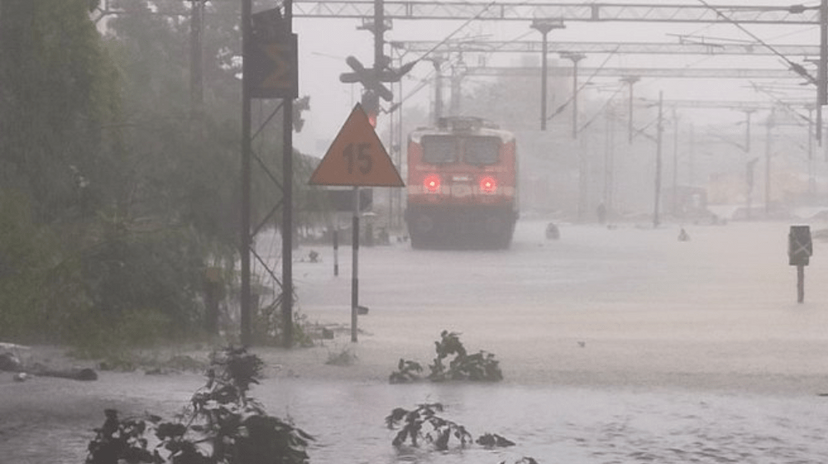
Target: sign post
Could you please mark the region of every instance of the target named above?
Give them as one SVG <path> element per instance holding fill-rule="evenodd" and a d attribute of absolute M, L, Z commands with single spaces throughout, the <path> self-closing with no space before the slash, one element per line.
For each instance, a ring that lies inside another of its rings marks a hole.
<path fill-rule="evenodd" d="M 359 305 L 358 276 L 358 257 L 360 229 L 359 220 L 360 202 L 358 186 L 354 186 L 354 206 L 352 220 L 352 284 L 351 307 L 351 342 L 357 342 L 358 338 L 357 333 Z"/>
<path fill-rule="evenodd" d="M 797 267 L 797 294 L 798 296 L 797 303 L 804 303 L 804 267 L 808 265 L 810 256 L 813 254 L 813 248 L 809 226 L 804 225 L 790 227 L 788 248 L 789 264 Z"/>
<path fill-rule="evenodd" d="M 350 186 L 354 187 L 352 229 L 353 241 L 352 256 L 351 341 L 357 342 L 357 327 L 359 303 L 358 292 L 358 261 L 360 200 L 359 187 L 403 187 L 404 183 L 381 142 L 361 105 L 357 103 L 325 155 L 309 179 L 309 185 L 340 186 Z"/>

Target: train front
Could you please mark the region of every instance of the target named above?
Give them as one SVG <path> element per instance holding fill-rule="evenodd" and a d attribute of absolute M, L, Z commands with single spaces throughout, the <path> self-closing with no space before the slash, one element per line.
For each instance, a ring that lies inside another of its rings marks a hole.
<path fill-rule="evenodd" d="M 442 118 L 437 128 L 419 129 L 410 134 L 408 146 L 408 195 L 405 215 L 412 247 L 472 247 L 509 248 L 518 214 L 516 141 L 513 134 L 479 118 Z"/>

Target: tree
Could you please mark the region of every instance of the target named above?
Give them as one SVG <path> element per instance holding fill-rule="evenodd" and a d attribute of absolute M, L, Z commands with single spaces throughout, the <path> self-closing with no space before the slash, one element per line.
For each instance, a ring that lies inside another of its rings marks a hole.
<path fill-rule="evenodd" d="M 116 175 L 104 174 L 113 163 L 118 144 L 118 132 L 105 133 L 101 128 L 118 115 L 117 71 L 108 58 L 94 25 L 88 18 L 91 3 L 87 0 L 0 0 L 0 156 L 0 223 L 4 224 L 0 262 L 12 271 L 0 275 L 0 288 L 14 288 L 14 294 L 3 294 L 0 316 L 8 324 L 0 324 L 0 334 L 22 337 L 33 332 L 56 333 L 62 329 L 60 317 L 86 305 L 82 286 L 62 287 L 71 271 L 55 279 L 55 269 L 63 269 L 67 252 L 75 248 L 88 235 L 87 224 L 97 208 L 107 201 L 109 186 L 119 183 Z M 59 292 L 62 300 L 58 306 L 50 297 Z"/>
<path fill-rule="evenodd" d="M 29 291 L 0 309 L 0 321 L 15 321 L 16 327 L 0 326 L 0 334 L 49 335 L 53 340 L 109 348 L 116 344 L 148 342 L 162 336 L 193 336 L 205 313 L 200 295 L 207 268 L 224 267 L 227 281 L 231 281 L 238 244 L 239 165 L 241 88 L 238 2 L 209 2 L 204 31 L 204 106 L 197 119 L 192 117 L 189 87 L 189 3 L 181 0 L 113 0 L 110 6 L 123 13 L 106 18 L 103 35 L 88 16 L 95 3 L 88 0 L 0 0 L 0 216 L 0 224 L 15 224 L 0 235 L 33 254 L 23 257 L 0 244 L 0 271 L 8 263 L 19 265 L 14 276 L 0 272 L 0 289 L 23 283 Z M 263 221 L 281 193 L 263 169 L 254 176 L 254 221 Z M 263 166 L 278 179 L 281 166 L 281 133 L 272 130 L 263 132 L 254 145 Z M 257 108 L 268 116 L 276 102 L 260 101 Z"/>
<path fill-rule="evenodd" d="M 2 184 L 8 188 L 23 192 L 32 198 L 37 220 L 48 223 L 89 210 L 94 203 L 101 202 L 103 191 L 97 177 L 104 168 L 106 151 L 114 145 L 114 138 L 102 136 L 102 127 L 117 113 L 119 102 L 115 88 L 116 72 L 107 58 L 94 25 L 88 20 L 89 0 L 0 0 L 0 134 L 0 161 Z"/>

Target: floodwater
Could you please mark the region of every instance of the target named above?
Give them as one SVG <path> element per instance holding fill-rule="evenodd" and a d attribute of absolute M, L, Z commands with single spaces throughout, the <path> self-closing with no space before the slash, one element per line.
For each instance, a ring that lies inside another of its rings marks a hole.
<path fill-rule="evenodd" d="M 350 343 L 347 332 L 311 350 L 263 350 L 269 377 L 251 391 L 274 416 L 287 417 L 317 438 L 309 451 L 313 463 L 512 463 L 527 455 L 542 464 L 677 463 L 826 463 L 828 456 L 828 383 L 828 285 L 828 259 L 824 242 L 816 241 L 811 265 L 806 269 L 806 302 L 796 304 L 796 271 L 786 264 L 788 223 L 736 223 L 723 226 L 685 226 L 692 240 L 678 242 L 678 226 L 605 228 L 597 226 L 561 224 L 561 240 L 549 241 L 544 238 L 545 221 L 520 222 L 512 249 L 500 251 L 446 251 L 412 250 L 404 243 L 360 249 L 360 303 L 369 307 L 368 315 L 359 317 L 359 343 Z M 102 424 L 104 406 L 172 415 L 203 382 L 196 375 L 146 376 L 139 373 L 103 373 L 99 381 L 85 384 L 59 379 L 35 379 L 19 385 L 0 373 L 0 463 L 81 463 L 94 426 Z M 387 378 L 401 357 L 427 365 L 434 356 L 433 344 L 443 329 L 456 331 L 469 352 L 485 350 L 497 355 L 506 380 L 490 384 L 434 384 L 388 385 Z M 493 432 L 518 443 L 514 447 L 491 450 L 475 445 L 440 453 L 427 447 L 396 449 L 390 444 L 396 432 L 386 429 L 384 419 L 394 408 L 436 402 L 446 406 L 442 416 L 466 427 L 474 437 Z M 333 250 L 317 248 L 322 262 L 302 261 L 300 249 L 293 271 L 298 295 L 297 310 L 308 322 L 347 327 L 350 323 L 350 247 L 339 250 L 340 276 L 332 276 Z M 327 366 L 326 357 L 350 349 L 357 357 L 351 366 Z M 812 224 L 814 233 L 825 226 Z"/>
<path fill-rule="evenodd" d="M 593 464 L 623 463 L 824 463 L 828 452 L 828 398 L 812 395 L 790 395 L 688 390 L 678 388 L 521 386 L 510 384 L 428 384 L 394 385 L 376 382 L 322 381 L 298 379 L 269 379 L 253 389 L 253 396 L 264 402 L 269 413 L 290 420 L 317 438 L 308 449 L 312 463 L 428 463 L 457 464 L 513 462 L 527 455 L 542 463 Z M 55 403 L 51 412 L 40 410 L 33 415 L 19 411 L 0 420 L 0 462 L 7 464 L 77 464 L 83 462 L 87 442 L 95 435 L 90 429 L 103 423 L 102 407 L 117 407 L 122 411 L 161 413 L 168 418 L 186 403 L 187 396 L 200 384 L 194 376 L 143 379 L 131 374 L 112 374 L 105 382 L 106 392 L 94 386 L 99 402 L 80 399 L 81 393 L 64 391 L 66 379 L 37 379 L 32 381 L 35 389 L 50 388 L 61 397 L 44 400 Z M 464 426 L 475 438 L 486 433 L 497 433 L 517 443 L 513 448 L 488 449 L 475 445 L 438 452 L 429 447 L 395 449 L 391 444 L 395 432 L 386 428 L 384 419 L 396 406 L 412 410 L 418 403 L 443 403 L 442 417 Z M 84 428 L 64 417 L 74 412 L 82 416 L 96 416 Z M 3 402 L 16 392 L 10 388 L 2 388 Z M 20 383 L 12 388 L 28 388 Z M 78 402 L 86 409 L 79 412 Z"/>
<path fill-rule="evenodd" d="M 828 442 L 824 438 L 828 432 L 828 399 L 812 395 L 791 397 L 729 393 L 698 392 L 675 389 L 611 389 L 544 387 L 531 388 L 495 385 L 348 385 L 324 383 L 286 382 L 276 391 L 262 396 L 278 416 L 288 413 L 298 424 L 320 437 L 310 450 L 311 462 L 332 463 L 439 463 L 452 464 L 513 462 L 524 456 L 531 456 L 541 463 L 593 464 L 601 463 L 823 463 L 828 455 Z M 386 429 L 382 419 L 396 407 L 410 409 L 423 402 L 440 402 L 446 407 L 442 417 L 465 426 L 475 438 L 485 433 L 496 433 L 518 443 L 513 447 L 489 450 L 477 445 L 445 452 L 406 449 L 397 451 L 390 445 L 395 432 Z"/>

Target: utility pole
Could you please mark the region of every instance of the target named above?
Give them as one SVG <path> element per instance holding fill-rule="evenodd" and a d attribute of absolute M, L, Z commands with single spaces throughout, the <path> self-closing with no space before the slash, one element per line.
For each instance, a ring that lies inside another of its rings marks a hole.
<path fill-rule="evenodd" d="M 689 148 L 690 146 L 688 165 L 688 184 L 691 186 L 695 186 L 695 157 L 696 153 L 695 132 L 695 127 L 692 123 L 690 126 L 690 137 Z"/>
<path fill-rule="evenodd" d="M 573 65 L 573 105 L 572 128 L 572 137 L 577 139 L 578 125 L 578 62 L 586 57 L 581 53 L 562 52 L 561 56 L 572 61 Z"/>
<path fill-rule="evenodd" d="M 814 107 L 807 108 L 809 116 L 808 119 L 807 137 L 808 141 L 807 149 L 808 175 L 809 180 L 808 185 L 808 194 L 813 197 L 816 190 L 816 182 L 814 168 L 814 132 L 816 128 L 813 118 Z"/>
<path fill-rule="evenodd" d="M 775 109 L 772 108 L 767 120 L 766 129 L 765 156 L 765 214 L 767 218 L 770 214 L 771 188 L 771 164 L 772 148 L 771 144 L 772 140 L 772 129 L 774 125 L 775 113 Z"/>
<path fill-rule="evenodd" d="M 746 211 L 747 217 L 749 220 L 751 216 L 752 200 L 753 182 L 754 175 L 753 170 L 754 170 L 756 159 L 746 162 Z M 750 158 L 751 144 L 751 139 L 752 113 L 756 110 L 752 109 L 744 110 L 746 117 L 746 129 L 745 136 L 744 151 L 748 158 Z"/>
<path fill-rule="evenodd" d="M 673 156 L 672 202 L 672 212 L 675 216 L 679 216 L 678 205 L 678 154 L 679 150 L 678 146 L 679 132 L 679 121 L 676 108 L 674 105 L 672 108 L 673 134 Z"/>
<path fill-rule="evenodd" d="M 663 123 L 663 92 L 659 91 L 659 108 L 657 128 L 657 139 L 656 162 L 655 189 L 653 223 L 654 228 L 658 227 L 660 223 L 659 215 L 662 167 L 662 145 Z"/>
<path fill-rule="evenodd" d="M 462 56 L 460 55 L 458 62 L 452 66 L 450 105 L 450 115 L 461 115 L 462 91 L 462 81 L 465 76 L 467 68 Z"/>
<path fill-rule="evenodd" d="M 434 83 L 435 87 L 434 92 L 433 122 L 435 126 L 438 124 L 443 112 L 442 80 L 442 65 L 445 60 L 441 54 L 438 54 L 428 60 L 433 64 L 435 71 Z"/>
<path fill-rule="evenodd" d="M 817 116 L 817 124 L 818 128 L 816 137 L 820 144 L 822 143 L 822 129 L 823 123 L 822 106 L 828 104 L 828 0 L 821 0 L 819 9 L 820 35 L 820 55 L 817 80 L 817 102 L 816 106 Z M 828 161 L 828 156 L 825 160 Z"/>
<path fill-rule="evenodd" d="M 634 97 L 633 88 L 635 83 L 639 81 L 640 78 L 637 76 L 627 76 L 620 79 L 623 82 L 628 84 L 628 92 L 629 96 L 628 103 L 628 143 L 632 144 L 633 135 L 634 131 L 633 120 L 633 106 Z"/>
<path fill-rule="evenodd" d="M 547 37 L 549 32 L 554 29 L 565 27 L 561 19 L 539 19 L 535 18 L 530 27 L 539 31 L 542 35 L 542 63 L 541 86 L 541 100 L 540 129 L 545 132 L 547 125 L 547 60 L 548 48 Z"/>
<path fill-rule="evenodd" d="M 604 165 L 604 192 L 603 196 L 608 218 L 612 216 L 614 209 L 613 187 L 614 173 L 614 144 L 615 140 L 614 133 L 614 121 L 613 106 L 608 105 L 605 111 L 605 142 Z"/>

